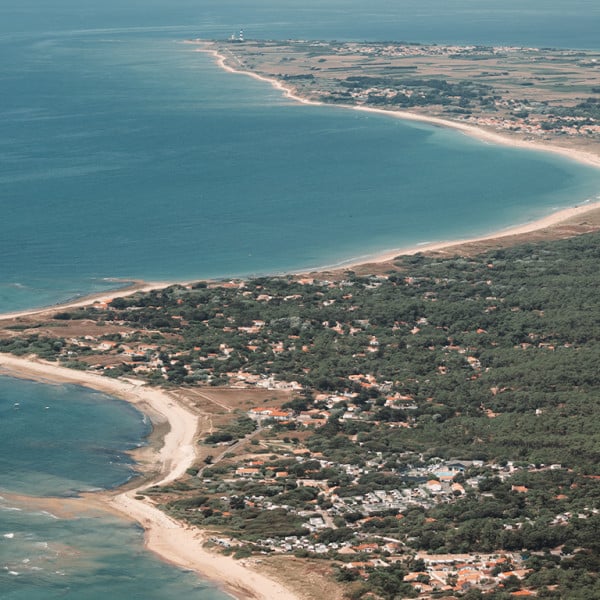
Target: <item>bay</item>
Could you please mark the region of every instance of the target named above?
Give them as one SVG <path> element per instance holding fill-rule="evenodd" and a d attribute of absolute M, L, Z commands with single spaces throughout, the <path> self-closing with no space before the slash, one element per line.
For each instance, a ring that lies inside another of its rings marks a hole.
<path fill-rule="evenodd" d="M 0 184 L 2 188 L 0 311 L 44 305 L 115 286 L 114 279 L 185 280 L 310 269 L 426 241 L 454 239 L 490 232 L 512 224 L 528 221 L 561 207 L 595 199 L 600 189 L 599 171 L 550 155 L 484 144 L 454 131 L 334 107 L 297 105 L 266 84 L 218 70 L 211 57 L 182 42 L 185 32 L 175 39 L 158 32 L 72 32 L 68 35 L 49 34 L 3 43 L 6 60 L 0 67 L 0 75 L 9 93 L 0 98 Z"/>
<path fill-rule="evenodd" d="M 0 376 L 0 471 L 2 475 L 0 489 L 17 493 L 41 496 L 69 496 L 84 491 L 112 488 L 124 483 L 135 475 L 135 466 L 127 452 L 143 445 L 152 428 L 148 419 L 128 404 L 104 394 L 73 385 L 50 385 Z"/>

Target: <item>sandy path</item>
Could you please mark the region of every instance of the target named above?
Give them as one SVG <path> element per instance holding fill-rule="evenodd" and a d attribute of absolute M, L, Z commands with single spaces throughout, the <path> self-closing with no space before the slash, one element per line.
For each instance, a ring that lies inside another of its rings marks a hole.
<path fill-rule="evenodd" d="M 49 383 L 69 383 L 84 386 L 113 395 L 134 404 L 155 420 L 157 415 L 169 422 L 169 430 L 165 436 L 163 444 L 154 461 L 158 472 L 156 476 L 139 487 L 125 492 L 94 494 L 89 496 L 93 503 L 105 502 L 108 507 L 141 524 L 145 530 L 145 539 L 147 548 L 173 564 L 192 570 L 215 583 L 238 598 L 261 600 L 300 600 L 298 596 L 274 581 L 248 567 L 244 563 L 222 555 L 210 552 L 203 548 L 204 534 L 198 529 L 186 526 L 174 520 L 145 500 L 136 499 L 139 492 L 152 485 L 164 485 L 182 476 L 195 462 L 199 417 L 180 404 L 170 395 L 161 390 L 149 388 L 134 379 L 114 380 L 99 375 L 68 369 L 45 361 L 29 359 L 0 354 L 0 374 L 26 378 Z"/>

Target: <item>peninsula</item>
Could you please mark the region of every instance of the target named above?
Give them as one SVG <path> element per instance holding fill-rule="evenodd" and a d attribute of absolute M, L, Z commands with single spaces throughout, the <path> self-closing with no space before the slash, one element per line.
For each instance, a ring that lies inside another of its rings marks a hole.
<path fill-rule="evenodd" d="M 458 129 L 468 134 L 493 142 L 557 152 L 600 167 L 600 52 L 541 48 L 434 45 L 398 42 L 372 43 L 285 40 L 281 41 L 246 40 L 242 42 L 191 40 L 200 50 L 214 53 L 223 68 L 248 74 L 270 82 L 286 92 L 289 97 L 301 102 L 334 104 L 362 110 L 385 111 L 401 118 L 422 121 Z"/>
<path fill-rule="evenodd" d="M 137 520 L 146 528 L 148 547 L 170 561 L 195 570 L 243 598 L 322 598 L 359 598 L 434 597 L 503 599 L 526 595 L 594 597 L 600 586 L 596 529 L 600 518 L 597 414 L 598 310 L 595 288 L 600 234 L 575 228 L 558 232 L 567 239 L 493 248 L 397 257 L 378 275 L 359 274 L 357 270 L 223 282 L 199 282 L 97 300 L 89 304 L 0 320 L 0 363 L 3 372 L 50 381 L 74 381 L 138 403 L 162 430 L 170 426 L 161 451 L 137 457 L 148 473 L 143 481 L 99 499 L 99 503 Z M 98 502 L 93 494 L 79 501 Z"/>

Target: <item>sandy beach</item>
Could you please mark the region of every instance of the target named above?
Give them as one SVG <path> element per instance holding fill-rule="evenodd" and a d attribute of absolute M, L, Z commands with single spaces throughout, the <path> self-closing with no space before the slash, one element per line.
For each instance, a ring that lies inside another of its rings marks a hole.
<path fill-rule="evenodd" d="M 600 210 L 600 201 L 596 202 L 589 202 L 558 210 L 550 214 L 530 222 L 516 225 L 482 236 L 478 236 L 456 240 L 442 240 L 384 250 L 372 255 L 365 255 L 348 259 L 336 264 L 324 265 L 316 269 L 304 269 L 298 270 L 293 274 L 302 275 L 308 272 L 315 273 L 356 267 L 360 265 L 383 263 L 388 262 L 399 256 L 431 252 L 448 251 L 465 244 L 497 240 L 539 231 L 565 223 L 575 218 L 585 219 L 586 214 Z M 107 302 L 116 297 L 125 297 L 138 292 L 144 292 L 166 288 L 172 285 L 189 285 L 190 282 L 180 282 L 166 281 L 149 282 L 137 281 L 133 284 L 125 288 L 82 297 L 74 301 L 41 308 L 30 309 L 14 312 L 0 313 L 0 320 L 7 319 L 14 319 L 34 315 L 42 315 L 48 313 L 93 305 L 95 303 Z"/>
<path fill-rule="evenodd" d="M 0 319 L 10 317 L 15 318 L 45 313 L 49 311 L 59 309 L 63 310 L 88 306 L 96 302 L 100 303 L 108 301 L 115 297 L 124 297 L 132 295 L 138 292 L 144 292 L 169 287 L 177 282 L 167 282 L 163 281 L 151 282 L 136 280 L 124 287 L 86 295 L 74 300 L 52 306 L 50 306 L 11 312 L 0 314 Z"/>
<path fill-rule="evenodd" d="M 145 540 L 147 548 L 172 564 L 192 570 L 240 600 L 300 600 L 299 596 L 240 561 L 206 550 L 203 546 L 205 540 L 203 532 L 175 521 L 146 500 L 136 498 L 141 490 L 153 485 L 164 485 L 179 478 L 195 463 L 199 420 L 197 416 L 164 391 L 150 388 L 133 379 L 114 380 L 99 375 L 68 369 L 45 361 L 23 358 L 0 353 L 0 374 L 50 383 L 66 383 L 84 386 L 118 397 L 135 405 L 155 422 L 165 421 L 169 426 L 160 450 L 141 464 L 149 476 L 143 479 L 143 484 L 132 489 L 87 495 L 84 501 L 118 513 L 141 524 L 145 531 Z"/>
<path fill-rule="evenodd" d="M 344 263 L 338 267 L 355 267 L 359 265 L 386 262 L 390 261 L 399 256 L 407 256 L 421 253 L 449 251 L 456 247 L 471 243 L 490 241 L 534 232 L 556 226 L 578 217 L 582 218 L 587 214 L 600 209 L 600 201 L 592 203 L 588 203 L 573 207 L 562 209 L 544 217 L 528 223 L 513 226 L 486 236 L 467 238 L 459 240 L 434 242 L 421 244 L 404 248 L 391 249 L 370 257 L 363 257 Z"/>

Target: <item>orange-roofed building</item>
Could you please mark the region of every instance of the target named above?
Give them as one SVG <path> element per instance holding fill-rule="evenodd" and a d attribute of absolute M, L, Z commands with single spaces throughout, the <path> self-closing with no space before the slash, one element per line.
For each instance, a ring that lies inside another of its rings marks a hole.
<path fill-rule="evenodd" d="M 425 485 L 429 491 L 433 492 L 437 492 L 442 491 L 442 486 L 440 482 L 436 480 L 428 480 Z"/>
<path fill-rule="evenodd" d="M 406 582 L 410 582 L 415 581 L 421 576 L 429 577 L 428 573 L 424 572 L 411 572 L 404 576 L 403 581 Z"/>
<path fill-rule="evenodd" d="M 270 415 L 273 409 L 272 408 L 264 407 L 256 407 L 251 409 L 248 411 L 254 414 L 265 415 Z"/>
<path fill-rule="evenodd" d="M 272 409 L 270 417 L 276 420 L 285 420 L 289 419 L 292 415 L 291 412 L 278 410 L 276 409 Z"/>
<path fill-rule="evenodd" d="M 434 591 L 434 590 L 433 586 L 417 581 L 413 581 L 415 582 L 410 582 L 410 585 L 416 590 L 422 593 L 430 593 Z"/>
<path fill-rule="evenodd" d="M 510 577 L 513 576 L 517 577 L 518 579 L 522 579 L 532 570 L 528 569 L 518 569 L 520 570 L 516 570 L 504 572 L 499 574 L 498 577 L 500 579 L 505 579 Z"/>
<path fill-rule="evenodd" d="M 457 483 L 453 483 L 451 486 L 451 490 L 458 493 L 463 494 L 465 493 L 465 489 L 464 488 L 461 484 Z"/>
<path fill-rule="evenodd" d="M 364 543 L 354 547 L 355 550 L 359 552 L 371 553 L 378 550 L 379 548 L 378 544 L 374 543 Z"/>

